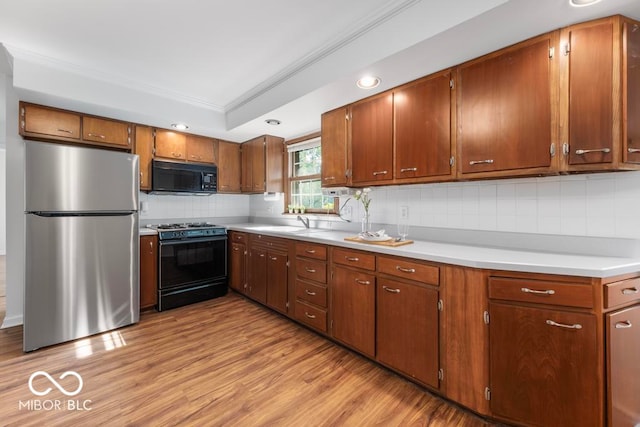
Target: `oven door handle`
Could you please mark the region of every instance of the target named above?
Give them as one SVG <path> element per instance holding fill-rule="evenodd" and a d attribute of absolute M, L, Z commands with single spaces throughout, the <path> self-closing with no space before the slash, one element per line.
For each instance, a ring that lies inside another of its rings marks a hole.
<path fill-rule="evenodd" d="M 168 246 L 189 243 L 197 243 L 214 242 L 218 241 L 227 240 L 227 235 L 221 236 L 216 236 L 197 238 L 188 238 L 173 240 L 163 240 L 159 242 L 160 246 Z"/>

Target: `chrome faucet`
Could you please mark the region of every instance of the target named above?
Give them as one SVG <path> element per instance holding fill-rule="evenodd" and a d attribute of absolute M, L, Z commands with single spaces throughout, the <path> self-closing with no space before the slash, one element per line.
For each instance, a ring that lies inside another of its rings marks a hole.
<path fill-rule="evenodd" d="M 308 217 L 304 217 L 299 215 L 297 216 L 297 220 L 301 221 L 304 224 L 305 228 L 309 229 L 310 228 L 309 221 L 310 221 Z"/>

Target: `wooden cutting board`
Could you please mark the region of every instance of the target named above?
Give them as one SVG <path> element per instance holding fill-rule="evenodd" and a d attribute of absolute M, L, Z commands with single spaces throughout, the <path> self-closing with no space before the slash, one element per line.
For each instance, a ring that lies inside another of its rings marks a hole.
<path fill-rule="evenodd" d="M 403 246 L 405 245 L 412 244 L 415 242 L 412 240 L 396 241 L 395 239 L 391 239 L 386 241 L 371 241 L 365 240 L 358 236 L 352 236 L 350 237 L 345 237 L 344 240 L 347 241 L 362 243 L 382 246 L 393 247 Z"/>

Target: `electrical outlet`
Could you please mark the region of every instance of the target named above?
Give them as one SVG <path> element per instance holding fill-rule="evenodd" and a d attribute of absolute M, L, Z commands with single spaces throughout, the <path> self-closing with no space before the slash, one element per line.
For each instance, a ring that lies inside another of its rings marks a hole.
<path fill-rule="evenodd" d="M 406 220 L 409 216 L 409 207 L 407 206 L 401 206 L 400 209 L 400 219 Z"/>

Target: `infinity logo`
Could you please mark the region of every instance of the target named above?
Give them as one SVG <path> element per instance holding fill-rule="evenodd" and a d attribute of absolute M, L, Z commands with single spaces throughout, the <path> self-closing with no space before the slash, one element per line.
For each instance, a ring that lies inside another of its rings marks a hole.
<path fill-rule="evenodd" d="M 74 396 L 80 393 L 83 387 L 83 381 L 81 376 L 77 373 L 73 371 L 67 371 L 62 374 L 59 379 L 61 380 L 70 375 L 76 377 L 78 380 L 79 384 L 77 389 L 70 392 L 65 389 L 45 371 L 37 371 L 30 375 L 28 384 L 29 388 L 33 394 L 39 396 L 43 396 L 49 394 L 52 390 L 51 386 L 43 391 L 38 391 L 33 388 L 33 381 L 35 377 L 39 376 L 43 376 L 47 378 L 55 387 L 67 396 Z"/>

